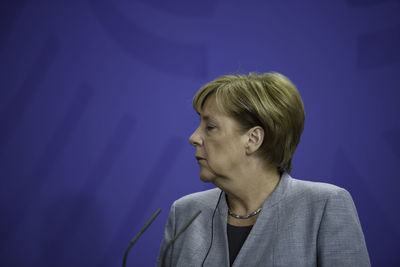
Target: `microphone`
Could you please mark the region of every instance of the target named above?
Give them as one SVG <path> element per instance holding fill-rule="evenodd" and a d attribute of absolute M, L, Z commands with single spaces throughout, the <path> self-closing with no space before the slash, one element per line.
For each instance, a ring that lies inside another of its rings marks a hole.
<path fill-rule="evenodd" d="M 134 244 L 137 240 L 142 234 L 151 224 L 159 214 L 161 211 L 161 209 L 158 209 L 147 222 L 140 231 L 132 240 L 128 246 L 124 254 L 123 262 L 122 266 L 125 267 L 126 265 L 128 253 L 130 249 Z"/>
<path fill-rule="evenodd" d="M 162 267 L 165 266 L 165 262 L 167 253 L 172 244 L 176 241 L 181 234 L 188 228 L 201 212 L 201 210 L 199 210 L 195 215 L 190 218 L 190 219 L 182 228 L 176 235 L 172 240 L 170 240 L 165 249 L 162 259 Z"/>

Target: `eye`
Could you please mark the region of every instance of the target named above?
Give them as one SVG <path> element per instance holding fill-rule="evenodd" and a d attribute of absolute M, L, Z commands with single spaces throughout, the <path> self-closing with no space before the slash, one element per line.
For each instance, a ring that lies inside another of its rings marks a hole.
<path fill-rule="evenodd" d="M 214 129 L 216 127 L 213 125 L 208 124 L 206 127 L 207 131 L 210 131 Z"/>

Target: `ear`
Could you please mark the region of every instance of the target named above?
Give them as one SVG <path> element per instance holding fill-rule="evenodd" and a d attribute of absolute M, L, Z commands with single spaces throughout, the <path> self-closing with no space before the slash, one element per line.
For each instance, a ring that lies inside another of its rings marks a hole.
<path fill-rule="evenodd" d="M 259 126 L 252 127 L 254 128 L 249 129 L 247 133 L 248 139 L 246 146 L 246 154 L 250 155 L 251 154 L 252 154 L 258 150 L 262 144 L 264 139 L 264 130 L 263 128 Z"/>

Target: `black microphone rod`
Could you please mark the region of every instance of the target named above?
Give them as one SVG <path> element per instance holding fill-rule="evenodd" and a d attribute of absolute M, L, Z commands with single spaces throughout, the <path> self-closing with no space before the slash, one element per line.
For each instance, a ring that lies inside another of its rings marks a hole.
<path fill-rule="evenodd" d="M 122 266 L 125 267 L 126 265 L 127 257 L 130 249 L 134 244 L 137 240 L 142 234 L 151 224 L 159 214 L 161 211 L 161 209 L 158 209 L 147 222 L 140 231 L 132 240 L 126 250 L 124 255 L 123 262 Z"/>
<path fill-rule="evenodd" d="M 164 252 L 162 260 L 162 267 L 165 266 L 165 261 L 167 253 L 170 247 L 178 238 L 190 225 L 197 217 L 201 212 L 201 210 L 199 210 L 195 215 L 191 217 L 191 218 L 182 228 L 176 235 L 167 245 Z"/>

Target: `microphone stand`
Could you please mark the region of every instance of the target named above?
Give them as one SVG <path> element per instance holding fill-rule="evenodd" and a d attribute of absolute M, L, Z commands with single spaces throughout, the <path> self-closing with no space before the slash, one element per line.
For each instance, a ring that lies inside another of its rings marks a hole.
<path fill-rule="evenodd" d="M 128 246 L 126 250 L 124 255 L 122 267 L 126 267 L 127 257 L 130 249 L 134 244 L 137 240 L 142 234 L 151 224 L 159 214 L 161 211 L 161 209 L 158 209 L 147 222 L 140 231 L 132 240 Z"/>

